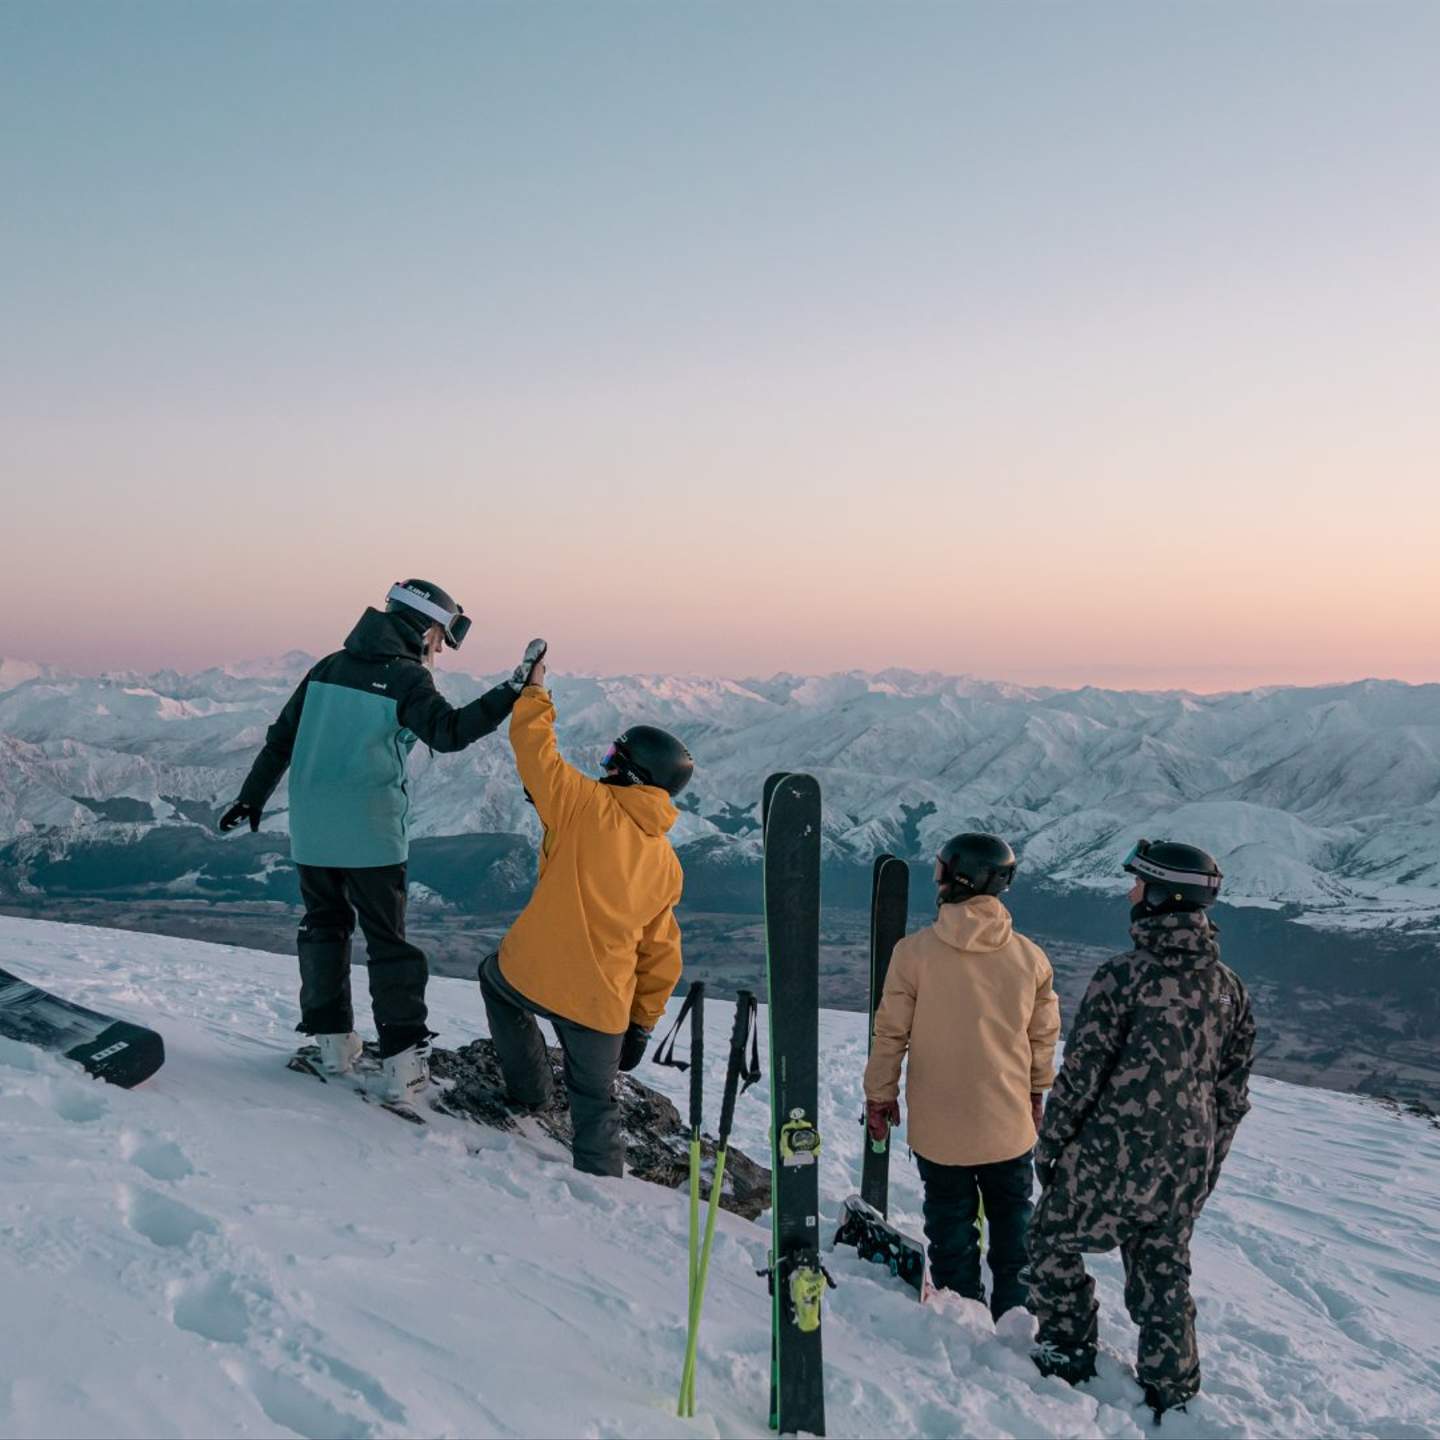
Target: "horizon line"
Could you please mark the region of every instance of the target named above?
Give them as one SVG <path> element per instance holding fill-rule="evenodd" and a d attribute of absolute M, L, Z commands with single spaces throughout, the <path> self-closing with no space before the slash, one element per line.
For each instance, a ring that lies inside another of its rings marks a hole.
<path fill-rule="evenodd" d="M 1344 689 L 1367 685 L 1386 685 L 1417 689 L 1440 685 L 1440 680 L 1415 681 L 1375 674 L 1343 679 L 1302 682 L 1276 681 L 1201 691 L 1184 686 L 1128 687 L 1089 681 L 1071 684 L 1042 681 L 1023 681 L 975 674 L 895 665 L 874 669 L 858 667 L 812 672 L 777 670 L 768 675 L 670 670 L 593 671 L 556 669 L 550 672 L 557 679 L 605 681 L 618 679 L 707 681 L 739 685 L 772 684 L 778 681 L 819 681 L 851 678 L 873 680 L 892 675 L 972 684 L 1038 693 L 1078 694 L 1087 691 L 1123 695 L 1180 696 L 1202 700 L 1285 691 Z M 76 668 L 14 655 L 0 655 L 0 667 L 11 664 L 41 671 L 13 688 L 38 680 L 150 678 L 168 673 L 190 679 L 216 670 L 234 678 L 259 680 L 284 678 L 280 672 L 241 674 L 237 671 L 282 661 L 315 663 L 321 657 L 297 648 L 276 655 L 221 661 L 194 670 L 165 665 L 158 669 Z M 475 671 L 452 665 L 436 667 L 436 674 L 449 674 L 482 681 L 505 675 L 507 670 Z M 1232 667 L 1212 665 L 1194 667 L 1198 671 L 1225 671 Z M 1139 669 L 1144 667 L 1115 665 L 1113 670 Z"/>

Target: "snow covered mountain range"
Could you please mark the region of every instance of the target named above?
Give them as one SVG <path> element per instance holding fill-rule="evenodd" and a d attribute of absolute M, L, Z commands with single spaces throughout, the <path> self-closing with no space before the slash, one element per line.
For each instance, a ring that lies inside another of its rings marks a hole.
<path fill-rule="evenodd" d="M 1063 885 L 1114 884 L 1121 859 L 1138 835 L 1185 837 L 1218 853 L 1231 899 L 1291 906 L 1328 924 L 1433 923 L 1440 915 L 1440 686 L 1371 681 L 1323 688 L 1280 688 L 1225 695 L 1040 689 L 931 674 L 892 672 L 739 680 L 670 676 L 552 677 L 565 753 L 581 766 L 594 767 L 609 740 L 626 722 L 649 721 L 682 734 L 699 763 L 674 839 L 692 864 L 748 865 L 758 857 L 758 800 L 764 775 L 777 768 L 811 770 L 825 789 L 827 858 L 865 863 L 883 848 L 922 860 L 955 830 L 983 827 L 1007 835 L 1021 852 L 1024 872 Z M 75 676 L 16 660 L 0 661 L 0 845 L 11 840 L 10 863 L 43 849 L 51 857 L 94 840 L 141 842 L 158 827 L 203 826 L 234 794 L 264 732 L 311 658 L 294 652 L 279 659 L 191 674 Z M 536 836 L 536 820 L 516 781 L 507 745 L 497 738 L 456 756 L 412 758 L 416 836 Z M 495 680 L 441 671 L 441 687 L 459 703 Z M 266 829 L 285 828 L 283 789 L 275 798 Z"/>
<path fill-rule="evenodd" d="M 293 959 L 160 936 L 0 918 L 5 966 L 59 993 L 163 1032 L 166 1066 L 134 1092 L 107 1088 L 67 1062 L 0 1038 L 0 1236 L 0 1291 L 8 1318 L 0 1380 L 0 1436 L 766 1436 L 770 1307 L 762 1279 L 770 1225 L 720 1215 L 700 1340 L 696 1419 L 673 1415 L 685 1344 L 686 1196 L 639 1181 L 578 1176 L 545 1144 L 452 1120 L 417 1128 L 284 1067 L 297 1039 Z M 1117 1255 L 1095 1257 L 1101 1350 L 1098 1379 L 1077 1389 L 1038 1375 L 1027 1356 L 1033 1321 L 1014 1310 L 996 1326 L 976 1301 L 920 1306 L 901 1284 L 829 1240 L 860 1163 L 864 1017 L 821 1013 L 820 1178 L 823 1258 L 839 1285 L 823 1301 L 828 1433 L 836 1437 L 1440 1437 L 1440 1131 L 1371 1101 L 1260 1079 L 1221 1180 L 1196 1229 L 1192 1261 L 1204 1382 L 1200 1396 L 1154 1429 L 1127 1368 L 1136 1348 Z M 486 1031 L 476 984 L 434 978 L 428 994 L 441 1045 L 454 1046 Z M 733 1011 L 712 998 L 707 1017 L 707 1130 L 714 1122 Z M 892 1167 L 891 1218 L 920 1234 L 920 1181 L 901 1139 Z M 756 1156 L 767 1151 L 768 1076 L 738 1102 L 734 1140 Z M 639 1076 L 684 1106 L 688 1077 L 645 1062 Z"/>

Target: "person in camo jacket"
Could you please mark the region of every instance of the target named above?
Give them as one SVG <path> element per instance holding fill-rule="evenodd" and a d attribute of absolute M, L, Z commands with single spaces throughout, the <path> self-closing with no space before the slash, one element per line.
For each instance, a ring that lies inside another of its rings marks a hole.
<path fill-rule="evenodd" d="M 1255 1030 L 1245 986 L 1221 960 L 1216 928 L 1205 911 L 1218 898 L 1222 875 L 1213 857 L 1190 844 L 1139 841 L 1124 864 L 1137 879 L 1130 893 L 1134 949 L 1102 964 L 1091 981 L 1066 1043 L 1064 1062 L 1045 1109 L 1035 1166 L 1044 1189 L 1029 1230 L 1030 1306 L 1039 1323 L 1034 1360 L 1041 1372 L 1076 1384 L 1095 1376 L 1097 1306 L 1081 1253 L 1121 1249 L 1127 1310 L 1140 1329 L 1137 1374 L 1157 1423 L 1166 1410 L 1183 1407 L 1200 1389 L 1200 1370 L 1190 1289 L 1190 1241 L 1196 1219 L 1213 1190 L 1239 1123 L 1249 1108 L 1248 1089 Z"/>

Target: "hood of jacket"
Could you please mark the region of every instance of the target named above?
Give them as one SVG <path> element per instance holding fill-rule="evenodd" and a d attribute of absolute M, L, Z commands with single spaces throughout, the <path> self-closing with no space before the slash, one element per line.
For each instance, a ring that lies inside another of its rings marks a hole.
<path fill-rule="evenodd" d="M 1167 965 L 1179 968 L 1202 968 L 1216 963 L 1220 957 L 1218 928 L 1203 911 L 1195 910 L 1142 918 L 1131 923 L 1130 934 L 1137 949 L 1149 953 Z"/>
<path fill-rule="evenodd" d="M 935 934 L 946 944 L 963 951 L 987 953 L 999 950 L 1009 942 L 1013 929 L 1011 915 L 997 897 L 987 895 L 971 898 L 960 902 L 941 905 L 934 926 Z"/>
<path fill-rule="evenodd" d="M 420 661 L 422 657 L 422 638 L 413 626 L 391 614 L 368 607 L 346 638 L 343 648 L 346 652 L 359 656 L 378 658 L 405 658 Z"/>
<path fill-rule="evenodd" d="M 678 819 L 678 811 L 667 792 L 659 787 L 636 785 L 608 785 L 605 790 L 645 835 L 660 837 L 666 834 Z"/>

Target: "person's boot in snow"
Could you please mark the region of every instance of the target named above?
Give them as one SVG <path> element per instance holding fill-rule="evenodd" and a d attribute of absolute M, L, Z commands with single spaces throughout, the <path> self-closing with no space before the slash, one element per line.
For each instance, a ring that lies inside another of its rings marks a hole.
<path fill-rule="evenodd" d="M 1094 1353 L 1087 1351 L 1068 1351 L 1051 1343 L 1042 1343 L 1031 1351 L 1031 1359 L 1042 1376 L 1055 1376 L 1072 1385 L 1077 1385 L 1094 1378 L 1096 1374 Z"/>
<path fill-rule="evenodd" d="M 318 1045 L 321 1068 L 326 1074 L 341 1075 L 349 1073 L 363 1052 L 363 1044 L 358 1034 L 352 1031 L 342 1033 L 317 1035 L 315 1039 Z"/>
<path fill-rule="evenodd" d="M 382 1065 L 384 1098 L 392 1103 L 410 1101 L 419 1097 L 430 1084 L 430 1075 L 428 1061 L 429 1049 L 428 1042 L 420 1042 L 384 1059 Z"/>
<path fill-rule="evenodd" d="M 1154 1424 L 1158 1427 L 1162 1422 L 1163 1416 L 1170 1412 L 1188 1413 L 1186 1402 L 1173 1403 L 1155 1386 L 1146 1383 L 1144 1387 L 1144 1402 L 1153 1415 Z"/>

